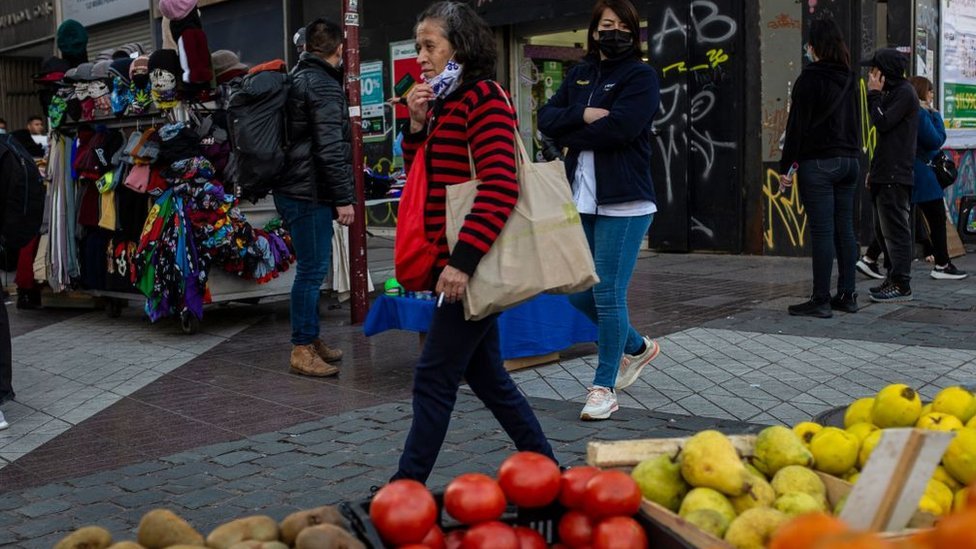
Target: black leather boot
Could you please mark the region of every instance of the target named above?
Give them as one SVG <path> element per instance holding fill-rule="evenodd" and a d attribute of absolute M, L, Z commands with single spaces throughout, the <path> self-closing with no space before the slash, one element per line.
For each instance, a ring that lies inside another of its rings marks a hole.
<path fill-rule="evenodd" d="M 831 299 L 830 303 L 831 309 L 851 313 L 855 313 L 858 311 L 857 296 L 857 292 L 846 292 L 842 293 L 839 293 Z"/>
<path fill-rule="evenodd" d="M 793 316 L 808 316 L 820 318 L 832 318 L 832 313 L 829 299 L 820 299 L 813 298 L 801 304 L 789 306 L 788 309 L 789 314 Z"/>

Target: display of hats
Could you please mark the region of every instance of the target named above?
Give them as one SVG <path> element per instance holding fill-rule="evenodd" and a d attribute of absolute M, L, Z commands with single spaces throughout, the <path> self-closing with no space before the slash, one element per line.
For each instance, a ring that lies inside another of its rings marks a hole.
<path fill-rule="evenodd" d="M 93 61 L 96 63 L 104 61 L 111 61 L 114 50 L 113 48 L 111 48 L 100 51 Z"/>
<path fill-rule="evenodd" d="M 58 48 L 66 58 L 83 58 L 87 56 L 88 33 L 84 26 L 76 20 L 68 19 L 61 23 L 56 32 L 56 42 Z"/>
<path fill-rule="evenodd" d="M 218 84 L 223 83 L 233 78 L 247 73 L 248 66 L 240 62 L 238 55 L 230 50 L 218 50 L 212 53 L 211 58 L 214 71 Z"/>
<path fill-rule="evenodd" d="M 51 83 L 60 81 L 64 76 L 67 71 L 71 68 L 69 64 L 61 58 L 54 56 L 46 59 L 42 62 L 41 67 L 39 72 L 33 75 L 33 80 L 38 83 Z"/>
<path fill-rule="evenodd" d="M 112 65 L 112 60 L 103 60 L 95 63 L 92 68 L 91 77 L 92 80 L 107 80 L 111 78 L 109 71 Z"/>
<path fill-rule="evenodd" d="M 159 0 L 159 12 L 165 17 L 171 20 L 176 20 L 183 19 L 197 7 L 197 0 Z"/>

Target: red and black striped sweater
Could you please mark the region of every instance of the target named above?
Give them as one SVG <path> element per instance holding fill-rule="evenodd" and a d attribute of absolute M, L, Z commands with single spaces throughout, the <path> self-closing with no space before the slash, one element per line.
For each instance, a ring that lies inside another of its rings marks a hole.
<path fill-rule="evenodd" d="M 455 91 L 437 108 L 423 131 L 404 135 L 403 146 L 405 164 L 408 171 L 419 148 L 427 143 L 426 155 L 428 186 L 425 214 L 426 236 L 431 241 L 440 236 L 438 244 L 439 254 L 435 267 L 440 270 L 449 265 L 471 275 L 500 233 L 515 206 L 519 195 L 514 148 L 515 114 L 499 86 L 491 80 L 481 80 Z M 472 209 L 464 221 L 453 254 L 449 250 L 446 235 L 442 234 L 446 221 L 446 186 L 466 182 L 472 179 L 468 154 L 469 146 L 480 183 Z M 428 130 L 435 133 L 428 141 Z"/>

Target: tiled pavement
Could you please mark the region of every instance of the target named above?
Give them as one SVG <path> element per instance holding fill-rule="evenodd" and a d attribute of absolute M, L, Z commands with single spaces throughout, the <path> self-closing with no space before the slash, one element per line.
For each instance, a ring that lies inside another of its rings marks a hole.
<path fill-rule="evenodd" d="M 0 544 L 44 547 L 64 529 L 86 522 L 104 523 L 121 535 L 148 508 L 162 503 L 182 511 L 203 530 L 222 519 L 263 509 L 278 517 L 290 508 L 351 498 L 389 475 L 405 433 L 411 366 L 418 352 L 415 334 L 389 332 L 367 339 L 347 323 L 347 310 L 323 310 L 327 333 L 348 353 L 339 379 L 308 380 L 283 373 L 289 349 L 286 304 L 270 304 L 209 313 L 204 326 L 251 325 L 243 331 L 125 397 L 0 470 Z M 582 391 L 593 372 L 593 345 L 581 345 L 564 354 L 564 362 L 515 374 L 532 399 L 550 437 L 558 443 L 562 457 L 571 462 L 587 439 L 663 435 L 665 427 L 692 430 L 716 425 L 739 431 L 746 425 L 714 418 L 743 419 L 758 423 L 791 422 L 876 389 L 890 381 L 908 381 L 930 395 L 940 385 L 974 379 L 976 296 L 974 281 L 938 282 L 927 280 L 922 266 L 916 267 L 916 302 L 904 305 L 870 305 L 859 313 L 826 320 L 789 318 L 784 307 L 809 292 L 809 260 L 695 255 L 660 255 L 639 260 L 630 296 L 634 325 L 662 341 L 662 355 L 640 382 L 620 397 L 625 408 L 606 425 L 582 425 L 575 419 Z M 460 470 L 492 468 L 509 449 L 504 435 L 470 397 L 463 397 L 434 486 Z M 12 315 L 15 331 L 23 336 L 22 319 L 36 328 L 47 311 Z M 135 311 L 126 311 L 119 324 L 141 323 Z M 976 262 L 965 257 L 956 264 L 973 271 Z M 73 362 L 74 369 L 91 369 L 93 365 Z"/>

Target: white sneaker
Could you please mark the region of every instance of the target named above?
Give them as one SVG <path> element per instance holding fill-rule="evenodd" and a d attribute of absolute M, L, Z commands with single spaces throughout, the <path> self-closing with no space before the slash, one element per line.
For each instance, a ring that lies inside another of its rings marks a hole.
<path fill-rule="evenodd" d="M 0 430 L 3 430 L 9 428 L 9 424 L 6 420 L 1 410 L 0 412 Z"/>
<path fill-rule="evenodd" d="M 657 342 L 643 335 L 645 350 L 637 355 L 631 355 L 625 354 L 622 356 L 615 386 L 616 389 L 623 389 L 633 384 L 639 376 L 644 367 L 659 354 L 660 348 Z"/>
<path fill-rule="evenodd" d="M 604 387 L 596 386 L 588 389 L 588 394 L 586 403 L 580 414 L 580 419 L 586 421 L 608 419 L 612 413 L 619 409 L 616 396 L 611 389 Z"/>

